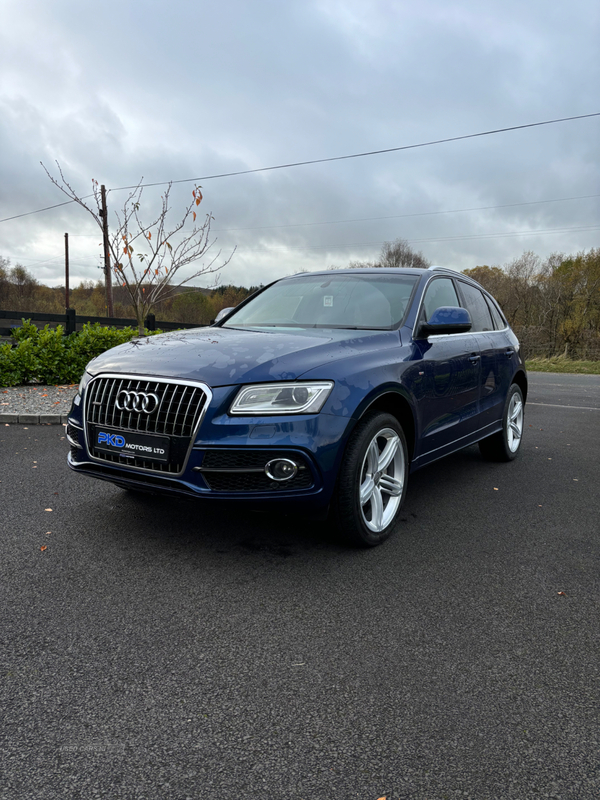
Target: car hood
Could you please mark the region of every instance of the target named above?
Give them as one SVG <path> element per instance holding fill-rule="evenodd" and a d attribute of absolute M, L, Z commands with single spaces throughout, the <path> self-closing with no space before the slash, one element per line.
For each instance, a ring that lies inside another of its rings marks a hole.
<path fill-rule="evenodd" d="M 107 351 L 88 364 L 88 371 L 95 375 L 99 373 L 129 373 L 201 381 L 213 387 L 242 383 L 294 380 L 310 370 L 322 365 L 365 352 L 399 345 L 398 331 L 358 331 L 335 329 L 237 329 L 223 328 L 192 329 L 136 339 Z"/>

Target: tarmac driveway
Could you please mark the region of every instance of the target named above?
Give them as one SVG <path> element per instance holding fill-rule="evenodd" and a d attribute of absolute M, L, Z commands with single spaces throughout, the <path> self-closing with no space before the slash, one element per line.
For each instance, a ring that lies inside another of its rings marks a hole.
<path fill-rule="evenodd" d="M 413 475 L 399 531 L 385 546 L 366 552 L 347 549 L 332 537 L 325 525 L 135 495 L 71 473 L 65 465 L 67 447 L 62 426 L 0 426 L 0 492 L 2 499 L 0 569 L 0 716 L 2 733 L 0 793 L 1 798 L 204 798 L 224 800 L 318 800 L 395 798 L 496 798 L 520 800 L 543 797 L 590 799 L 600 796 L 599 658 L 600 508 L 598 477 L 600 430 L 600 377 L 532 374 L 523 453 L 512 465 L 483 463 L 475 446 Z"/>

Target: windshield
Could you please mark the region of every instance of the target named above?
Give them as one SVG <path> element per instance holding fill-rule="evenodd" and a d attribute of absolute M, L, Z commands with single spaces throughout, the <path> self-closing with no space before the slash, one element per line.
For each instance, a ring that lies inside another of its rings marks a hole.
<path fill-rule="evenodd" d="M 321 275 L 304 275 L 282 280 L 270 286 L 228 318 L 224 327 L 303 327 L 369 329 L 392 329 L 400 325 L 405 315 L 413 289 L 418 279 L 415 275 L 334 274 L 330 277 Z"/>

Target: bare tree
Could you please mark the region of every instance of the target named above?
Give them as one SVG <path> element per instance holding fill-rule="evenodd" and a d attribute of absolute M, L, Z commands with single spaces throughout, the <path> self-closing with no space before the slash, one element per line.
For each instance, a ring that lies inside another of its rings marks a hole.
<path fill-rule="evenodd" d="M 192 200 L 185 209 L 181 220 L 171 227 L 167 227 L 167 217 L 170 210 L 169 199 L 172 184 L 170 182 L 161 198 L 161 209 L 149 223 L 142 220 L 140 212 L 143 188 L 141 179 L 137 186 L 131 190 L 120 210 L 115 212 L 116 224 L 109 236 L 109 245 L 112 262 L 111 270 L 120 286 L 125 287 L 133 307 L 140 335 L 144 334 L 144 319 L 155 304 L 172 296 L 178 288 L 200 276 L 216 273 L 229 262 L 233 254 L 219 264 L 221 250 L 214 254 L 210 252 L 216 240 L 210 240 L 210 228 L 213 217 L 209 212 L 201 225 L 196 223 L 197 209 L 203 198 L 200 185 L 192 190 Z M 88 204 L 69 184 L 57 162 L 60 180 L 52 176 L 42 163 L 43 168 L 54 185 L 88 212 L 101 230 L 103 226 L 101 194 L 98 181 L 92 180 L 92 202 Z M 175 277 L 179 270 L 207 256 L 209 260 L 182 281 Z M 191 217 L 192 230 L 183 230 Z"/>
<path fill-rule="evenodd" d="M 33 276 L 24 266 L 17 264 L 13 267 L 9 269 L 10 261 L 7 259 L 0 259 L 0 302 L 4 303 L 8 303 L 8 307 L 20 311 L 31 309 L 37 289 L 39 285 L 37 280 Z"/>
<path fill-rule="evenodd" d="M 383 267 L 418 268 L 428 268 L 431 263 L 424 257 L 422 253 L 413 251 L 407 240 L 399 238 L 391 242 L 384 242 L 379 259 L 376 266 Z"/>
<path fill-rule="evenodd" d="M 526 328 L 534 323 L 533 315 L 538 294 L 537 280 L 542 268 L 540 257 L 531 251 L 526 251 L 518 258 L 513 259 L 506 267 L 506 272 L 510 282 L 511 291 L 509 304 L 507 313 L 511 324 L 518 323 Z"/>
<path fill-rule="evenodd" d="M 414 252 L 410 246 L 407 240 L 399 238 L 392 242 L 384 242 L 378 259 L 374 261 L 361 261 L 357 260 L 351 261 L 344 268 L 337 265 L 329 265 L 328 270 L 347 269 L 368 269 L 384 267 L 407 268 L 428 268 L 431 262 L 426 259 L 421 252 Z"/>

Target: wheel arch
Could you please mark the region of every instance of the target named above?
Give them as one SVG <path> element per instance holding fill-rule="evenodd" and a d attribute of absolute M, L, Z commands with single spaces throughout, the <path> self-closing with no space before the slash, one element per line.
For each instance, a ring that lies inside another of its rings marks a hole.
<path fill-rule="evenodd" d="M 389 389 L 366 402 L 364 406 L 360 410 L 358 419 L 362 419 L 366 413 L 373 411 L 379 411 L 390 414 L 396 418 L 402 427 L 406 440 L 408 451 L 409 460 L 412 461 L 415 446 L 416 432 L 415 416 L 413 410 L 409 401 L 403 393 L 397 389 Z"/>
<path fill-rule="evenodd" d="M 528 383 L 527 377 L 523 370 L 518 370 L 513 377 L 512 383 L 516 383 L 519 387 L 522 393 L 525 403 L 527 399 Z"/>

